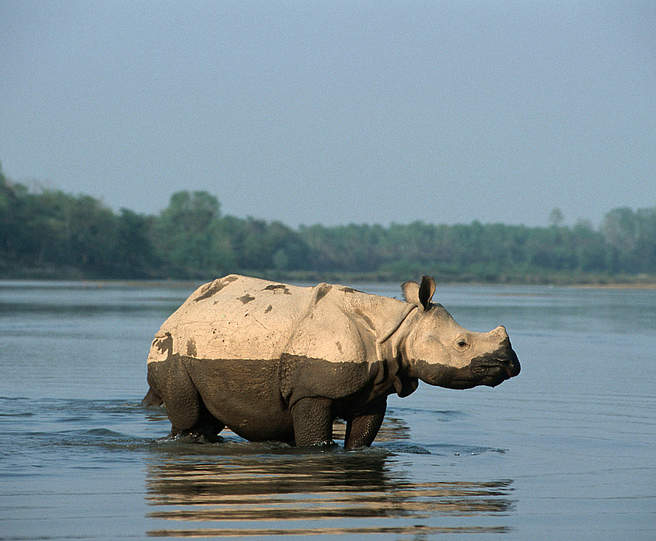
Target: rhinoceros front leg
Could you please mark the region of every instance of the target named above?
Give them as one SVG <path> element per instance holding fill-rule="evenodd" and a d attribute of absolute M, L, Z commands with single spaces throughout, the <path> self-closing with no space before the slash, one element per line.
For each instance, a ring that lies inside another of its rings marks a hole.
<path fill-rule="evenodd" d="M 386 407 L 386 396 L 372 403 L 361 413 L 352 417 L 347 422 L 344 446 L 346 450 L 370 446 L 374 440 L 379 430 L 385 415 Z"/>
<path fill-rule="evenodd" d="M 292 416 L 294 433 L 295 445 L 301 447 L 323 445 L 328 445 L 332 444 L 332 427 L 333 423 L 332 400 L 326 398 L 316 397 L 304 398 L 295 403 L 292 409 Z"/>

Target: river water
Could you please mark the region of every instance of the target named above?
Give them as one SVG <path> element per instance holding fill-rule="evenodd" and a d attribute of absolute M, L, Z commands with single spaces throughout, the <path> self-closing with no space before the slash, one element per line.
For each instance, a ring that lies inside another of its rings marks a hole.
<path fill-rule="evenodd" d="M 426 539 L 589 540 L 610 539 L 656 540 L 656 290 L 630 290 L 497 286 L 439 286 L 436 297 L 464 327 L 482 332 L 504 323 L 522 363 L 522 374 L 494 389 L 448 390 L 424 385 L 408 398 L 391 397 L 384 426 L 371 449 L 350 452 L 296 450 L 280 444 L 252 444 L 228 432 L 221 443 L 207 444 L 168 440 L 169 422 L 161 410 L 144 409 L 138 404 L 146 391 L 145 360 L 153 333 L 198 284 L 23 282 L 0 282 L 0 539 L 135 539 L 169 537 L 264 539 L 283 535 L 297 538 L 422 540 Z M 398 285 L 348 284 L 370 292 L 397 297 Z"/>

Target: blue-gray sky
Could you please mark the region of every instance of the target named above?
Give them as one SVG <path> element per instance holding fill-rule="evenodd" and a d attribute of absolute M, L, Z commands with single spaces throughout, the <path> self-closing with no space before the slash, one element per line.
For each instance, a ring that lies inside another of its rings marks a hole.
<path fill-rule="evenodd" d="M 0 0 L 0 159 L 5 174 L 13 180 L 96 196 L 113 208 L 126 207 L 140 212 L 159 213 L 175 190 L 206 190 L 220 198 L 223 213 L 282 221 L 290 225 L 407 222 L 418 219 L 434 223 L 502 222 L 546 225 L 551 208 L 560 207 L 568 224 L 584 218 L 597 225 L 607 210 L 620 206 L 656 206 L 656 2 L 647 1 L 356 1 L 217 1 L 209 2 Z"/>

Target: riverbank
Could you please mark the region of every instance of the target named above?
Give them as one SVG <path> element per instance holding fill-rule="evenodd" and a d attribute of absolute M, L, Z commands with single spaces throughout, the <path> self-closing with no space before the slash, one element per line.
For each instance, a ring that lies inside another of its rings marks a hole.
<path fill-rule="evenodd" d="M 405 273 L 393 272 L 334 272 L 279 270 L 260 271 L 252 270 L 234 270 L 235 273 L 255 276 L 277 281 L 315 283 L 321 282 L 338 283 L 392 283 L 419 278 L 423 274 L 433 275 L 439 283 L 446 284 L 525 285 L 541 285 L 594 288 L 637 289 L 656 289 L 656 275 L 646 274 L 629 275 L 625 274 L 611 275 L 594 273 L 536 272 L 511 272 L 500 274 L 480 274 L 469 272 L 460 273 L 428 268 L 422 271 Z M 20 268 L 0 270 L 0 280 L 45 280 L 54 281 L 129 282 L 157 284 L 174 283 L 198 284 L 229 273 L 220 270 L 210 275 L 186 276 L 108 276 L 101 273 L 83 272 L 75 268 Z"/>
<path fill-rule="evenodd" d="M 636 210 L 621 207 L 608 212 L 599 228 L 580 223 L 574 226 L 531 227 L 498 223 L 434 224 L 419 222 L 384 225 L 355 224 L 327 226 L 318 224 L 291 228 L 281 223 L 221 214 L 219 200 L 207 192 L 177 192 L 171 196 L 170 206 L 157 215 L 147 216 L 123 209 L 118 215 L 93 198 L 56 192 L 30 193 L 28 189 L 0 178 L 0 208 L 8 211 L 0 217 L 0 278 L 85 280 L 92 279 L 178 279 L 198 281 L 235 272 L 280 280 L 314 282 L 398 282 L 428 274 L 442 283 L 560 285 L 656 284 L 656 207 Z"/>

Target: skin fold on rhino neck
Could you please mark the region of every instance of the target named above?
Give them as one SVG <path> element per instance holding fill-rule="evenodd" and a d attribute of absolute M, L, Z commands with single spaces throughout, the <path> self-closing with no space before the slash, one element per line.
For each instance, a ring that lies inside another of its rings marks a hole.
<path fill-rule="evenodd" d="M 413 369 L 412 365 L 406 352 L 406 342 L 417 322 L 422 315 L 417 307 L 413 306 L 405 313 L 403 318 L 393 330 L 389 332 L 378 342 L 379 358 L 388 362 L 395 362 L 398 366 L 397 378 L 402 381 L 416 380 L 418 376 Z"/>

